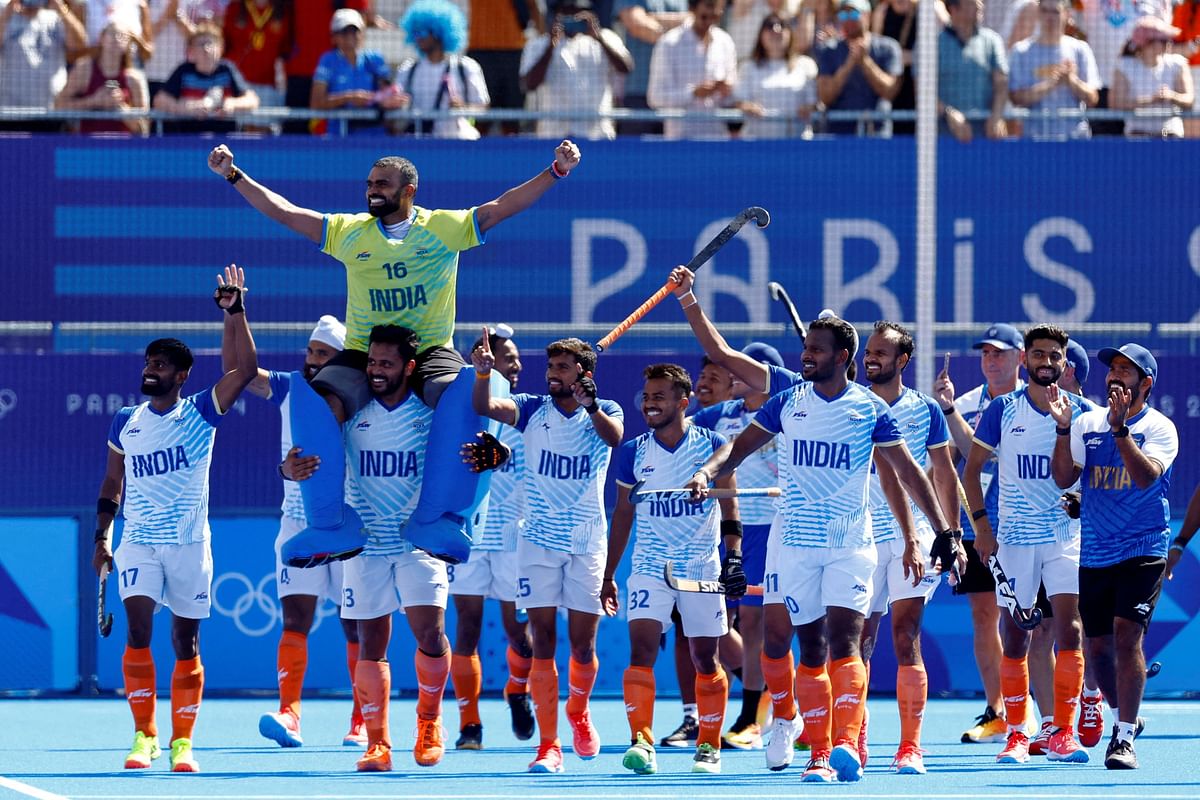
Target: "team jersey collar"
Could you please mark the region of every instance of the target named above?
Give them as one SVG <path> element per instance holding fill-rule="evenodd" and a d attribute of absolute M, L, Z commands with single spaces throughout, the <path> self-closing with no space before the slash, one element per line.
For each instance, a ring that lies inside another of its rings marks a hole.
<path fill-rule="evenodd" d="M 150 412 L 159 417 L 165 417 L 171 414 L 178 409 L 184 398 L 180 397 L 171 407 L 161 412 L 156 409 L 150 401 L 146 401 L 146 407 Z"/>
<path fill-rule="evenodd" d="M 383 224 L 381 218 L 376 218 L 376 226 L 379 233 L 386 239 L 392 240 L 392 238 Z M 412 225 L 414 225 L 416 221 L 418 213 L 418 207 L 414 205 L 407 220 L 410 225 L 410 231 Z"/>
<path fill-rule="evenodd" d="M 677 452 L 683 445 L 689 437 L 692 425 L 688 424 L 684 429 L 684 431 L 678 442 L 672 447 L 667 445 L 659 439 L 654 431 L 650 431 L 650 436 L 657 446 L 668 453 L 673 454 Z"/>
<path fill-rule="evenodd" d="M 832 403 L 844 397 L 850 389 L 855 384 L 848 381 L 841 391 L 832 397 L 827 397 L 820 392 L 814 384 L 813 385 L 812 394 L 826 403 Z"/>
<path fill-rule="evenodd" d="M 389 414 L 405 405 L 415 394 L 410 388 L 409 390 L 403 399 L 394 405 L 390 406 L 377 397 L 372 397 L 373 402 L 377 403 L 382 408 Z"/>

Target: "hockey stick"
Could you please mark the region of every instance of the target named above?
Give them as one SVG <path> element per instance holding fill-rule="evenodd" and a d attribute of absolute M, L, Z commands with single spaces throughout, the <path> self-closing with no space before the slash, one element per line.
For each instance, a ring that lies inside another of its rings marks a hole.
<path fill-rule="evenodd" d="M 101 566 L 98 581 L 98 595 L 97 602 L 98 606 L 97 619 L 98 629 L 101 637 L 106 637 L 110 635 L 113 622 L 113 613 L 107 612 L 106 603 L 106 580 L 109 574 L 109 567 L 106 563 Z"/>
<path fill-rule="evenodd" d="M 761 488 L 740 488 L 736 489 L 720 488 L 709 489 L 708 497 L 712 499 L 723 499 L 739 497 L 781 497 L 781 488 L 775 487 L 763 487 Z M 691 490 L 687 488 L 677 488 L 642 490 L 645 481 L 639 481 L 629 490 L 629 501 L 633 506 L 652 496 L 674 494 L 690 494 Z"/>
<path fill-rule="evenodd" d="M 736 216 L 698 253 L 685 266 L 693 272 L 705 263 L 731 239 L 752 218 L 759 228 L 764 228 L 770 223 L 770 214 L 762 207 L 750 207 L 745 209 Z M 672 293 L 677 286 L 673 281 L 668 280 L 663 286 L 593 346 L 597 354 L 603 352 L 665 298 Z"/>
<path fill-rule="evenodd" d="M 664 566 L 664 578 L 669 587 L 675 591 L 687 593 L 712 594 L 726 594 L 725 586 L 718 580 L 698 580 L 683 578 L 676 578 L 673 574 L 673 562 L 667 561 Z M 746 596 L 763 596 L 763 587 L 759 585 L 752 585 L 747 587 Z"/>
<path fill-rule="evenodd" d="M 790 318 L 794 328 L 802 344 L 806 341 L 807 330 L 792 301 L 783 286 L 777 282 L 771 281 L 767 286 L 771 298 L 782 303 Z"/>
<path fill-rule="evenodd" d="M 1022 607 L 994 552 L 988 558 L 988 567 L 996 583 L 998 597 L 1010 614 L 1018 628 L 1030 632 L 1042 622 L 1043 614 L 1037 606 L 1026 609 Z M 963 487 L 956 474 L 956 481 L 960 502 L 966 511 L 973 531 L 975 527 L 973 515 Z"/>
<path fill-rule="evenodd" d="M 1146 668 L 1146 680 L 1156 676 L 1161 672 L 1162 666 L 1161 661 L 1154 661 Z"/>

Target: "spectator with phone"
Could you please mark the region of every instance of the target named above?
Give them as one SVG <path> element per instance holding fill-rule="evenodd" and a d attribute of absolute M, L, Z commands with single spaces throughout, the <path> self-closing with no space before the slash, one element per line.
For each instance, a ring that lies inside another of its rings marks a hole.
<path fill-rule="evenodd" d="M 89 110 L 118 112 L 135 110 L 148 111 L 149 107 L 147 83 L 143 72 L 132 65 L 129 32 L 115 24 L 110 24 L 102 30 L 95 55 L 82 57 L 73 64 L 66 85 L 55 100 L 55 107 L 61 109 Z M 145 136 L 149 131 L 149 121 L 144 117 L 127 117 L 123 119 L 86 119 L 79 122 L 78 129 L 81 133 L 104 132 L 126 132 Z"/>

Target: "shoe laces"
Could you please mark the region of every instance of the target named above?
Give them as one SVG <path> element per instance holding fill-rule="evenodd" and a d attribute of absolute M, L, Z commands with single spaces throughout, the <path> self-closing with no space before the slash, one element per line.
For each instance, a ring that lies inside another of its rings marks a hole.
<path fill-rule="evenodd" d="M 415 735 L 422 747 L 441 747 L 445 738 L 445 731 L 441 724 L 440 718 L 431 720 L 423 719 L 418 719 L 417 727 Z"/>
<path fill-rule="evenodd" d="M 552 752 L 558 751 L 557 756 L 561 761 L 561 745 L 556 741 L 549 741 L 539 744 L 536 755 L 535 762 L 544 760 L 550 757 Z"/>
<path fill-rule="evenodd" d="M 898 750 L 893 759 L 892 765 L 897 766 L 903 759 L 911 757 L 922 757 L 928 752 L 913 742 L 905 741 L 900 743 Z"/>
<path fill-rule="evenodd" d="M 831 769 L 829 761 L 831 752 L 827 750 L 823 750 L 814 752 L 807 765 L 805 771 L 809 771 L 815 769 Z"/>
<path fill-rule="evenodd" d="M 1085 700 L 1082 707 L 1081 720 L 1081 724 L 1098 724 L 1102 719 L 1102 712 L 1100 708 L 1098 700 L 1093 702 Z"/>
<path fill-rule="evenodd" d="M 386 755 L 390 752 L 390 748 L 384 742 L 376 742 L 369 747 L 364 755 L 363 760 L 372 760 L 380 758 Z"/>

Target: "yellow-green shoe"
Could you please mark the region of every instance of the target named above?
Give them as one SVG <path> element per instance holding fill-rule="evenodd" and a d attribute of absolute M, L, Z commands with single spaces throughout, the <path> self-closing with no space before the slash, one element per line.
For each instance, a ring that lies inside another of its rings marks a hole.
<path fill-rule="evenodd" d="M 652 744 L 646 740 L 643 734 L 638 733 L 634 742 L 625 752 L 622 763 L 625 768 L 633 771 L 637 774 L 644 775 L 657 773 L 656 753 Z"/>
<path fill-rule="evenodd" d="M 721 755 L 718 749 L 707 743 L 702 743 L 697 748 L 692 769 L 692 773 L 719 774 L 721 771 Z"/>
<path fill-rule="evenodd" d="M 152 760 L 159 758 L 162 752 L 157 736 L 150 736 L 138 730 L 135 735 L 132 747 L 126 758 L 124 765 L 126 769 L 144 769 L 150 767 Z"/>
<path fill-rule="evenodd" d="M 200 771 L 198 764 L 193 756 L 191 739 L 179 738 L 171 742 L 170 764 L 172 772 L 180 772 L 195 773 Z"/>

